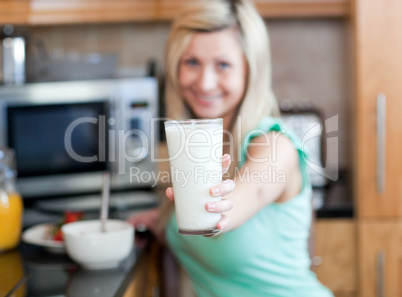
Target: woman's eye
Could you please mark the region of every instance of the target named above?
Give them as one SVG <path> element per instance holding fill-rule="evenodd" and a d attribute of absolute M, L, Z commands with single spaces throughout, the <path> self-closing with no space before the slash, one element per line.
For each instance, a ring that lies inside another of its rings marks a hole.
<path fill-rule="evenodd" d="M 186 59 L 184 62 L 185 64 L 190 66 L 194 66 L 198 65 L 198 61 L 196 59 L 192 59 L 193 58 L 189 59 Z"/>
<path fill-rule="evenodd" d="M 222 69 L 226 69 L 230 67 L 230 64 L 226 62 L 219 62 L 218 64 L 218 68 L 224 70 Z"/>

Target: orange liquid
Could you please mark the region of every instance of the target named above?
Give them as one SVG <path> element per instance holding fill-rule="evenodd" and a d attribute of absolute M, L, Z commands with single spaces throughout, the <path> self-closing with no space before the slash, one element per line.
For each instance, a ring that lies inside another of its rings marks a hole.
<path fill-rule="evenodd" d="M 0 252 L 11 249 L 17 246 L 20 240 L 21 231 L 22 225 L 22 219 L 23 205 L 21 197 L 18 193 L 7 193 L 3 191 L 0 191 Z"/>
<path fill-rule="evenodd" d="M 0 254 L 0 296 L 5 296 L 18 282 L 24 275 L 24 271 L 23 262 L 20 252 L 17 250 L 15 250 Z M 26 296 L 27 287 L 25 282 L 19 288 L 12 296 L 15 297 L 22 297 Z"/>

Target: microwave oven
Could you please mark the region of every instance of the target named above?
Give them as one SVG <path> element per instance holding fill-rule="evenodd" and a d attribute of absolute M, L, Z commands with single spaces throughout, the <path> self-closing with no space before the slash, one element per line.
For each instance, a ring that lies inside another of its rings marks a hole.
<path fill-rule="evenodd" d="M 103 171 L 111 172 L 111 190 L 120 190 L 150 187 L 154 182 L 153 178 L 156 167 L 154 162 L 159 137 L 158 110 L 158 85 L 155 78 L 146 77 L 142 78 L 127 78 L 79 81 L 36 83 L 14 86 L 0 86 L 0 146 L 13 148 L 17 163 L 17 186 L 24 198 L 32 198 L 51 197 L 100 191 Z M 146 173 L 149 178 L 140 180 L 131 176 L 133 168 L 137 172 Z"/>

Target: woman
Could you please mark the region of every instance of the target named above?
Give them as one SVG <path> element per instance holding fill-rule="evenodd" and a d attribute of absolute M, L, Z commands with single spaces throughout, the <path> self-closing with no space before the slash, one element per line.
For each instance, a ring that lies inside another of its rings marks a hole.
<path fill-rule="evenodd" d="M 304 155 L 296 138 L 290 133 L 285 134 L 283 125 L 279 118 L 278 107 L 270 86 L 271 77 L 268 38 L 264 23 L 253 5 L 246 0 L 233 1 L 218 0 L 206 1 L 192 1 L 181 13 L 173 24 L 167 45 L 166 63 L 167 85 L 167 117 L 174 119 L 223 117 L 225 134 L 224 141 L 228 144 L 224 148 L 223 166 L 225 171 L 230 165 L 230 155 L 233 160 L 229 172 L 233 180 L 229 179 L 210 189 L 211 196 L 223 196 L 223 201 L 216 203 L 207 203 L 205 207 L 209 211 L 223 214 L 217 226 L 221 233 L 212 237 L 179 235 L 171 201 L 164 204 L 163 210 L 155 209 L 131 220 L 133 224 L 143 223 L 156 232 L 156 221 L 163 227 L 163 235 L 181 266 L 189 273 L 196 296 L 229 296 L 328 297 L 333 295 L 317 281 L 316 277 L 309 269 L 310 263 L 307 246 L 311 216 L 311 189 L 306 172 Z M 170 200 L 174 200 L 172 188 L 168 188 L 165 193 Z"/>

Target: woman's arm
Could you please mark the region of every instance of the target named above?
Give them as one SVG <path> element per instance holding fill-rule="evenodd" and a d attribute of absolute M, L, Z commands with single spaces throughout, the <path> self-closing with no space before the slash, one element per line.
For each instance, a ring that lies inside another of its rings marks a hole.
<path fill-rule="evenodd" d="M 258 212 L 260 209 L 269 204 L 275 202 L 279 203 L 284 202 L 297 195 L 301 189 L 302 182 L 302 178 L 299 165 L 299 158 L 297 150 L 289 138 L 285 135 L 279 132 L 271 132 L 255 138 L 250 144 L 248 150 L 247 159 L 241 170 L 235 173 L 234 180 L 227 180 L 216 186 L 210 189 L 211 196 L 223 196 L 222 200 L 218 202 L 208 202 L 205 207 L 208 211 L 216 213 L 222 213 L 222 218 L 218 223 L 217 228 L 225 232 L 238 228 Z M 223 159 L 223 164 L 224 172 L 230 164 L 230 159 L 225 155 Z M 174 201 L 173 191 L 172 188 L 168 188 L 165 193 L 169 199 Z"/>
<path fill-rule="evenodd" d="M 298 194 L 301 189 L 302 182 L 302 178 L 299 165 L 299 158 L 297 150 L 289 138 L 283 134 L 276 132 L 272 132 L 255 138 L 249 145 L 247 160 L 241 170 L 237 172 L 234 181 L 224 182 L 217 187 L 224 196 L 222 201 L 217 203 L 207 203 L 206 207 L 208 211 L 221 213 L 225 213 L 223 219 L 224 231 L 230 231 L 240 226 L 253 216 L 262 208 L 270 203 L 277 202 L 284 202 Z M 214 194 L 211 188 L 211 196 L 220 196 L 220 193 Z M 230 209 L 231 204 L 234 206 Z"/>

